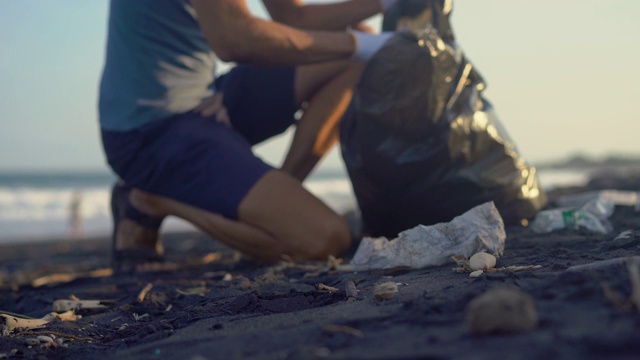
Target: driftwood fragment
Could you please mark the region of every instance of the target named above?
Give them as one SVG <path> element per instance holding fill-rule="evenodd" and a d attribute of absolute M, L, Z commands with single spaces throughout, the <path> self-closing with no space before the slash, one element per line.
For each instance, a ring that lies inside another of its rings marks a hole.
<path fill-rule="evenodd" d="M 326 270 L 329 271 L 333 271 L 338 270 L 339 266 L 343 263 L 343 259 L 339 258 L 337 258 L 333 255 L 329 255 L 326 265 Z"/>
<path fill-rule="evenodd" d="M 56 283 L 63 283 L 72 281 L 78 278 L 87 277 L 93 278 L 106 277 L 110 276 L 114 273 L 111 268 L 104 268 L 88 272 L 72 273 L 64 273 L 52 274 L 41 277 L 36 279 L 32 281 L 31 285 L 36 288 L 45 285 Z"/>
<path fill-rule="evenodd" d="M 623 257 L 605 260 L 584 264 L 572 266 L 566 269 L 565 271 L 585 271 L 594 270 L 616 265 L 623 265 L 629 261 L 640 261 L 640 256 L 633 257 Z"/>
<path fill-rule="evenodd" d="M 53 312 L 65 312 L 70 310 L 74 310 L 86 309 L 95 310 L 106 309 L 115 306 L 117 302 L 110 300 L 72 300 L 60 299 L 54 301 L 53 306 Z"/>
<path fill-rule="evenodd" d="M 142 303 L 147 295 L 151 290 L 153 288 L 153 284 L 152 283 L 148 283 L 141 291 L 138 296 L 137 299 L 138 303 Z"/>
<path fill-rule="evenodd" d="M 315 285 L 315 288 L 318 290 L 322 290 L 331 292 L 335 292 L 339 291 L 339 289 L 334 287 L 329 286 L 322 283 L 319 283 Z"/>
<path fill-rule="evenodd" d="M 182 295 L 189 296 L 193 295 L 204 296 L 209 292 L 205 286 L 197 286 L 199 287 L 195 287 L 184 290 L 176 289 L 176 293 L 177 292 Z"/>
<path fill-rule="evenodd" d="M 362 332 L 362 331 L 349 326 L 341 325 L 329 324 L 327 324 L 322 326 L 322 330 L 329 332 L 339 332 L 344 333 L 360 338 L 364 338 L 365 336 L 364 332 Z"/>
<path fill-rule="evenodd" d="M 81 318 L 81 316 L 74 313 L 74 311 L 69 311 L 61 314 L 51 313 L 39 319 L 34 319 L 12 315 L 0 314 L 0 330 L 12 331 L 18 329 L 34 329 L 42 327 L 48 323 L 56 320 L 65 321 L 74 321 Z"/>
<path fill-rule="evenodd" d="M 358 297 L 358 291 L 354 282 L 350 280 L 347 280 L 345 284 L 345 290 L 348 302 L 349 301 L 353 301 L 357 299 Z"/>

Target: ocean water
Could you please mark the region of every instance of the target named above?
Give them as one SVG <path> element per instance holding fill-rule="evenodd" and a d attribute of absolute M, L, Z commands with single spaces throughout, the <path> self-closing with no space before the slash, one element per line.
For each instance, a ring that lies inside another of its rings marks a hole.
<path fill-rule="evenodd" d="M 28 173 L 0 173 L 0 243 L 40 240 L 105 236 L 112 231 L 110 208 L 110 189 L 116 178 L 108 172 L 32 172 Z M 304 186 L 338 212 L 342 213 L 355 208 L 356 202 L 352 192 L 350 183 L 343 169 L 325 169 L 321 168 L 306 181 Z M 558 186 L 586 184 L 588 178 L 588 173 L 575 171 L 543 170 L 539 174 L 543 188 L 548 189 Z M 178 231 L 194 229 L 191 225 L 177 218 L 168 218 L 163 225 L 163 231 Z"/>

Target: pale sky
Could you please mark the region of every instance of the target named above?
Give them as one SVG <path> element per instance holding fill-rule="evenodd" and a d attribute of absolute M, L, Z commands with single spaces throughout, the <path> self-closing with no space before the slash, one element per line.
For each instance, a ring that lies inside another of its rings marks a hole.
<path fill-rule="evenodd" d="M 611 154 L 640 155 L 640 89 L 640 0 L 454 0 L 453 26 L 459 43 L 489 84 L 485 96 L 494 106 L 500 119 L 526 159 L 533 163 L 563 158 L 578 153 L 601 157 Z M 1 0 L 0 20 L 0 171 L 17 170 L 87 170 L 106 169 L 99 138 L 97 115 L 97 87 L 103 63 L 108 0 Z M 286 138 L 259 149 L 260 155 L 273 164 L 279 163 L 288 140 Z M 335 167 L 342 161 L 335 150 L 322 166 Z M 248 0 L 257 9 L 259 0 Z"/>

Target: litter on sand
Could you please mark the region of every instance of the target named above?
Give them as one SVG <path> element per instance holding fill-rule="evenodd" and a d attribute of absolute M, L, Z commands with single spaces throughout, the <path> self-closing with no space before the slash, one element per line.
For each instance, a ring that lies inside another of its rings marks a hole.
<path fill-rule="evenodd" d="M 360 271 L 378 269 L 387 269 L 399 267 L 418 268 L 443 265 L 449 262 L 452 256 L 460 255 L 469 257 L 478 252 L 485 251 L 491 252 L 499 256 L 503 253 L 506 236 L 502 219 L 493 202 L 487 202 L 474 208 L 446 223 L 440 223 L 429 226 L 420 225 L 411 229 L 401 232 L 397 238 L 389 241 L 386 237 L 372 238 L 365 237 L 361 242 L 347 269 L 353 271 Z"/>

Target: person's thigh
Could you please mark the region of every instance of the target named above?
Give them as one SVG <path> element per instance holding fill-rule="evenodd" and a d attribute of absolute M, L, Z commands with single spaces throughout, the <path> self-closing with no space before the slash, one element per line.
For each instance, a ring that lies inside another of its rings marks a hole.
<path fill-rule="evenodd" d="M 224 92 L 224 103 L 233 127 L 240 133 L 253 145 L 282 133 L 295 123 L 295 114 L 298 109 L 295 99 L 295 87 L 294 82 L 296 72 L 295 68 L 272 68 L 238 65 L 227 73 L 216 80 L 216 90 Z"/>
<path fill-rule="evenodd" d="M 162 196 L 233 219 L 237 218 L 238 205 L 254 185 L 271 167 L 255 156 L 251 149 L 251 144 L 235 130 L 220 122 L 190 112 L 173 118 L 156 122 L 135 131 L 117 136 L 112 133 L 104 136 L 105 148 L 110 164 L 123 180 L 133 187 L 149 193 Z"/>

